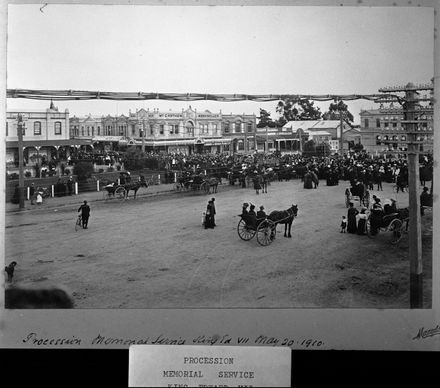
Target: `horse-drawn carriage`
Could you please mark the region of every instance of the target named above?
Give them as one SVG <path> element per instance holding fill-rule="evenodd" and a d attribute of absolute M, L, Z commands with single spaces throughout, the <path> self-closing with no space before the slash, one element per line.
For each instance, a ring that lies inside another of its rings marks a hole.
<path fill-rule="evenodd" d="M 351 188 L 346 188 L 345 193 L 345 202 L 347 209 L 349 206 L 350 202 L 355 201 L 353 200 L 359 201 L 359 205 L 363 205 L 364 206 L 368 209 L 370 204 L 370 193 L 364 184 L 358 184 L 350 187 Z"/>
<path fill-rule="evenodd" d="M 384 233 L 391 232 L 391 244 L 398 244 L 404 233 L 408 231 L 409 217 L 409 212 L 408 208 L 397 209 L 392 207 L 389 213 L 380 212 L 376 215 L 370 211 L 366 224 L 366 232 L 369 238 L 375 238 L 380 232 Z"/>
<path fill-rule="evenodd" d="M 215 177 L 208 177 L 202 174 L 192 174 L 183 172 L 177 176 L 177 181 L 174 185 L 174 189 L 177 191 L 200 191 L 206 194 L 210 193 L 212 187 L 212 192 L 215 193 L 217 192 L 218 185 L 220 181 Z"/>
<path fill-rule="evenodd" d="M 284 211 L 273 211 L 265 218 L 260 218 L 253 217 L 247 214 L 243 214 L 239 215 L 241 218 L 237 226 L 237 232 L 240 238 L 245 241 L 248 241 L 257 236 L 257 241 L 260 245 L 265 246 L 270 245 L 275 240 L 276 234 L 276 228 L 278 224 L 285 224 L 285 231 L 284 236 L 291 238 L 291 225 L 298 212 L 298 206 L 293 204 L 290 208 Z"/>
<path fill-rule="evenodd" d="M 284 164 L 282 165 L 277 166 L 274 168 L 274 172 L 280 182 L 284 180 L 286 181 L 290 181 L 292 179 L 296 178 L 296 170 L 294 166 L 288 164 Z"/>
<path fill-rule="evenodd" d="M 234 185 L 237 180 L 240 183 L 242 179 L 246 179 L 246 172 L 242 167 L 242 165 L 235 165 L 234 164 L 228 173 L 228 180 L 230 185 Z"/>
<path fill-rule="evenodd" d="M 107 184 L 104 184 L 102 188 L 103 190 L 103 199 L 107 200 L 115 198 L 120 200 L 124 199 L 128 199 L 129 194 L 130 190 L 134 192 L 134 199 L 136 199 L 136 194 L 140 187 L 148 188 L 148 184 L 144 176 L 140 175 L 138 180 L 133 181 L 129 180 L 124 180 L 125 183 L 111 182 L 107 182 Z"/>

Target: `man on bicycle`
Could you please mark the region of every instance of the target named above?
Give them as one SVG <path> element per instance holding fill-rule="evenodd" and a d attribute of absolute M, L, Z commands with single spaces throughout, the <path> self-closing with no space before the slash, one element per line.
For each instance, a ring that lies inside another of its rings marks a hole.
<path fill-rule="evenodd" d="M 78 210 L 79 213 L 81 210 L 82 227 L 85 229 L 89 228 L 88 227 L 88 221 L 90 214 L 90 208 L 85 199 L 83 206 L 82 204 Z"/>

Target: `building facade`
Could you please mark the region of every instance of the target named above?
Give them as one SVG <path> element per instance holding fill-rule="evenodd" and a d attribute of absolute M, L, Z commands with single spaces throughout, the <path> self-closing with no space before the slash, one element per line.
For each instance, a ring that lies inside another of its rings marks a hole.
<path fill-rule="evenodd" d="M 361 134 L 361 141 L 366 151 L 377 155 L 392 152 L 397 153 L 402 152 L 407 150 L 405 127 L 402 122 L 404 119 L 402 107 L 395 107 L 391 104 L 386 108 L 382 103 L 379 109 L 363 110 L 360 113 L 361 124 L 360 128 Z M 417 125 L 417 129 L 421 134 L 417 137 L 425 143 L 420 145 L 420 151 L 429 152 L 433 152 L 433 114 L 425 113 L 420 112 L 420 124 Z"/>
<path fill-rule="evenodd" d="M 120 146 L 129 145 L 143 146 L 147 151 L 160 151 L 182 153 L 187 154 L 208 152 L 212 153 L 227 152 L 247 152 L 255 147 L 255 137 L 256 119 L 255 115 L 225 115 L 221 112 L 215 113 L 206 110 L 200 112 L 190 106 L 188 109 L 179 111 L 160 111 L 156 109 L 150 110 L 141 109 L 134 112 L 129 111 L 128 116 L 103 116 L 99 117 L 90 115 L 82 119 L 75 116 L 70 119 L 70 134 L 72 138 L 90 141 L 95 149 L 110 150 Z"/>
<path fill-rule="evenodd" d="M 26 171 L 35 176 L 36 172 L 33 166 L 43 164 L 53 159 L 66 158 L 70 153 L 71 147 L 79 147 L 87 143 L 80 141 L 71 141 L 69 127 L 70 125 L 68 108 L 60 112 L 51 101 L 50 107 L 45 110 L 8 110 L 6 114 L 6 166 L 8 175 L 9 174 L 18 172 L 18 113 L 24 117 L 23 146 L 24 166 Z"/>
<path fill-rule="evenodd" d="M 340 148 L 341 128 L 341 120 L 304 120 L 302 121 L 291 121 L 285 124 L 280 135 L 284 135 L 284 137 L 276 136 L 275 134 L 276 148 L 282 152 L 291 150 L 296 151 L 302 151 L 303 147 L 305 141 L 312 140 L 318 145 L 324 143 L 329 145 L 331 153 L 338 153 Z M 353 131 L 353 127 L 343 120 L 342 127 L 344 150 L 348 150 L 348 144 L 351 137 L 348 135 Z"/>

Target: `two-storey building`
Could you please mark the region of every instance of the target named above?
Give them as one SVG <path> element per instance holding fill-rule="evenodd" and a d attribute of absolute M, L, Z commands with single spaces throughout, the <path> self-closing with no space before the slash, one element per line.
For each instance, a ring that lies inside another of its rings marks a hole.
<path fill-rule="evenodd" d="M 407 147 L 407 136 L 405 132 L 404 117 L 402 108 L 393 105 L 385 106 L 381 104 L 379 109 L 362 110 L 360 113 L 361 123 L 360 132 L 361 130 L 361 141 L 366 151 L 376 154 L 380 154 L 392 152 L 399 153 L 399 151 L 406 151 Z M 433 148 L 433 114 L 422 112 L 418 116 L 421 124 L 417 125 L 417 129 L 421 134 L 417 137 L 425 143 L 420 145 L 420 151 L 432 152 Z"/>
<path fill-rule="evenodd" d="M 48 162 L 53 159 L 66 158 L 70 153 L 71 147 L 79 147 L 88 143 L 78 139 L 73 141 L 70 137 L 69 126 L 69 110 L 59 111 L 51 101 L 50 107 L 45 110 L 32 110 L 28 109 L 14 110 L 7 110 L 6 119 L 6 157 L 7 173 L 18 172 L 18 115 L 20 114 L 24 117 L 23 140 L 23 152 L 25 169 L 29 171 L 34 175 L 36 171 L 31 167 L 44 162 Z"/>
<path fill-rule="evenodd" d="M 92 141 L 95 149 L 111 150 L 120 145 L 130 145 L 143 146 L 146 151 L 150 150 L 191 154 L 191 153 L 246 152 L 255 148 L 255 137 L 256 119 L 255 115 L 225 115 L 221 112 L 212 112 L 208 110 L 198 111 L 190 106 L 188 109 L 179 111 L 161 111 L 157 109 L 139 109 L 134 112 L 130 111 L 128 115 L 98 117 L 90 115 L 82 119 L 75 116 L 70 119 L 70 131 L 72 138 Z"/>

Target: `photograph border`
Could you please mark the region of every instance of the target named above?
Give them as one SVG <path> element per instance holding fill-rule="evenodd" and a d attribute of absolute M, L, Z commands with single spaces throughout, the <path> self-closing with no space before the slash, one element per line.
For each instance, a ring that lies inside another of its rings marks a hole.
<path fill-rule="evenodd" d="M 405 350 L 428 351 L 440 350 L 440 271 L 439 239 L 433 239 L 432 309 L 220 309 L 124 309 L 114 310 L 92 309 L 54 310 L 4 310 L 4 293 L 0 293 L 0 348 L 78 348 L 95 349 L 112 348 L 125 349 L 134 344 L 151 344 L 277 346 L 288 346 L 293 349 L 346 350 Z M 434 8 L 434 26 L 439 25 L 440 1 L 370 1 L 366 0 L 344 1 L 201 1 L 190 0 L 172 1 L 113 0 L 93 1 L 66 0 L 58 1 L 6 0 L 0 8 L 1 26 L 1 49 L 6 55 L 7 31 L 7 4 L 80 4 L 157 5 L 164 6 L 177 5 L 196 6 L 217 5 L 249 6 L 268 5 L 291 6 L 430 7 Z M 0 117 L 2 123 L 6 122 L 6 80 L 7 62 L 5 54 L 0 64 L 4 82 L 0 83 L 2 107 Z M 438 164 L 440 148 L 440 136 L 436 135 L 434 139 L 434 192 L 439 193 Z M 439 84 L 440 43 L 434 27 L 434 83 Z M 1 213 L 0 222 L 2 233 L 0 245 L 5 246 L 5 187 L 0 192 Z M 437 193 L 434 197 L 433 236 L 440 235 L 438 219 L 439 204 Z M 438 86 L 434 91 L 434 127 L 439 127 L 439 107 L 440 95 Z M 5 141 L 0 152 L 0 174 L 5 177 Z M 0 262 L 5 265 L 5 252 L 2 248 Z"/>

